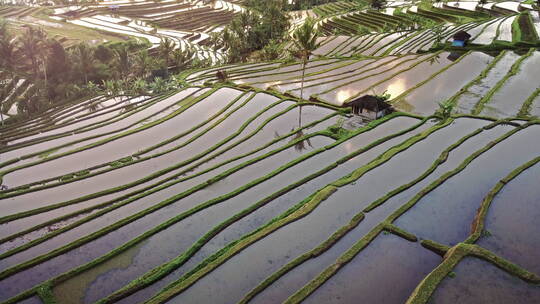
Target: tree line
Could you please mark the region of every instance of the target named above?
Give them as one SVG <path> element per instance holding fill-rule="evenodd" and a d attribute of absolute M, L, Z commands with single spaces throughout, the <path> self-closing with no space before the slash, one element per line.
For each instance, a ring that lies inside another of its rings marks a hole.
<path fill-rule="evenodd" d="M 32 96 L 18 100 L 19 112 L 29 114 L 40 111 L 53 105 L 80 97 L 98 94 L 121 95 L 139 95 L 162 92 L 171 88 L 172 82 L 167 80 L 172 75 L 185 69 L 210 65 L 209 60 L 198 60 L 194 48 L 179 49 L 171 39 L 165 38 L 158 47 L 150 49 L 151 45 L 141 40 L 131 40 L 120 42 L 106 43 L 95 46 L 84 42 L 68 47 L 63 46 L 61 42 L 51 37 L 41 28 L 27 27 L 21 34 L 17 36 L 8 29 L 7 22 L 0 20 L 0 72 L 0 82 L 5 84 L 16 77 L 32 82 Z M 4 84 L 3 90 L 13 89 Z M 6 96 L 5 92 L 0 92 L 0 96 Z"/>

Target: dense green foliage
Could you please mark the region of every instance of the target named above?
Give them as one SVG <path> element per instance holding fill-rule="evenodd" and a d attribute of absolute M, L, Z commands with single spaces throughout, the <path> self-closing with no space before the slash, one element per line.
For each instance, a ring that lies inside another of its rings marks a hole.
<path fill-rule="evenodd" d="M 233 19 L 233 21 L 218 35 L 214 39 L 215 44 L 225 46 L 229 62 L 244 62 L 251 56 L 254 51 L 263 50 L 261 57 L 271 59 L 279 54 L 276 49 L 277 44 L 285 40 L 287 32 L 290 27 L 290 23 L 289 16 L 283 11 L 286 5 L 286 1 L 250 1 L 248 4 L 253 10 L 243 12 Z"/>
<path fill-rule="evenodd" d="M 6 22 L 0 22 L 0 70 L 8 71 L 0 81 L 7 83 L 16 76 L 29 81 L 34 85 L 26 95 L 30 98 L 19 97 L 18 101 L 19 112 L 29 114 L 40 111 L 53 105 L 75 98 L 103 93 L 113 96 L 120 95 L 144 95 L 150 92 L 158 93 L 168 90 L 170 83 L 164 80 L 171 74 L 177 73 L 187 68 L 209 65 L 209 62 L 193 59 L 195 51 L 189 48 L 184 50 L 178 49 L 171 39 L 164 39 L 159 47 L 151 55 L 148 49 L 149 45 L 138 40 L 103 44 L 97 46 L 81 43 L 69 48 L 64 47 L 58 40 L 49 37 L 42 29 L 28 27 L 22 36 L 17 37 L 8 30 Z M 4 86 L 0 95 L 5 96 L 12 88 Z"/>

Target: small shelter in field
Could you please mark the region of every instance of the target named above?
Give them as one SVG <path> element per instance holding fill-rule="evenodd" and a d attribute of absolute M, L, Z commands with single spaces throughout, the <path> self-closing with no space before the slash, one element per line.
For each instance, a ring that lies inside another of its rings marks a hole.
<path fill-rule="evenodd" d="M 454 33 L 453 39 L 452 46 L 463 47 L 464 47 L 467 42 L 471 37 L 472 36 L 468 33 L 464 31 L 460 31 L 455 34 Z"/>
<path fill-rule="evenodd" d="M 392 108 L 390 104 L 389 104 L 379 97 L 371 95 L 365 95 L 356 99 L 346 103 L 344 106 L 352 108 L 352 113 L 358 115 L 363 116 L 370 119 L 377 119 L 382 117 L 391 112 L 392 112 Z"/>

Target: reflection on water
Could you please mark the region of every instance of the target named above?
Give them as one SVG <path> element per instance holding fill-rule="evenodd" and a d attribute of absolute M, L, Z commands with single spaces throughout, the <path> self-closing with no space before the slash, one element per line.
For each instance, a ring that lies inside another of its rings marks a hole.
<path fill-rule="evenodd" d="M 507 273 L 486 261 L 471 257 L 463 259 L 456 267 L 454 271 L 456 275 L 454 278 L 445 278 L 433 294 L 429 302 L 431 304 L 452 304 L 456 303 L 465 304 L 476 304 L 480 303 L 501 304 L 534 303 L 538 303 L 540 298 L 540 287 L 526 283 L 518 278 Z"/>
<path fill-rule="evenodd" d="M 402 93 L 407 89 L 406 82 L 406 80 L 399 76 L 397 76 L 397 77 L 391 80 L 386 89 L 387 94 L 390 94 L 390 96 L 397 96 Z"/>
<path fill-rule="evenodd" d="M 540 196 L 540 189 L 537 184 L 540 178 L 540 165 L 537 164 L 522 173 L 504 187 L 500 193 L 496 196 L 491 205 L 487 215 L 485 229 L 489 232 L 489 236 L 482 237 L 479 241 L 479 245 L 527 269 L 536 273 L 540 273 L 540 234 L 537 232 L 540 231 L 540 208 L 538 208 L 538 199 Z"/>
<path fill-rule="evenodd" d="M 343 89 L 338 89 L 337 94 L 337 103 L 338 105 L 342 105 L 345 101 L 354 95 L 355 91 L 355 90 L 349 88 L 345 88 Z"/>
<path fill-rule="evenodd" d="M 351 262 L 346 265 L 334 276 L 326 282 L 304 301 L 304 303 L 383 303 L 387 304 L 394 303 L 404 303 L 416 286 L 441 260 L 439 256 L 421 247 L 419 243 L 415 243 L 404 240 L 394 235 L 387 235 L 381 234 L 365 249 L 358 254 Z M 387 291 L 391 285 L 392 292 Z"/>

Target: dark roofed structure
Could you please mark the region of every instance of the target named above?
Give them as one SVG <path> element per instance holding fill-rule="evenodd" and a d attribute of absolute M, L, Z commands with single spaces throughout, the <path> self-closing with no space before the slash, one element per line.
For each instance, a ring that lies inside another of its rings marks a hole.
<path fill-rule="evenodd" d="M 386 102 L 380 98 L 372 95 L 366 95 L 362 96 L 343 105 L 349 107 L 351 107 L 354 114 L 369 117 L 367 118 L 377 119 L 385 115 L 391 111 L 391 105 Z"/>
<path fill-rule="evenodd" d="M 462 30 L 453 35 L 453 37 L 454 40 L 466 41 L 470 39 L 471 37 L 471 35 L 465 31 Z"/>

